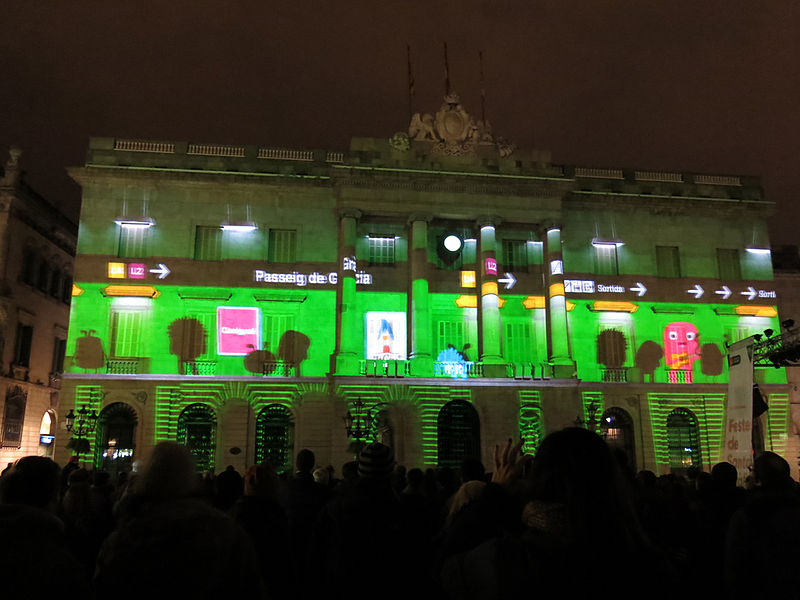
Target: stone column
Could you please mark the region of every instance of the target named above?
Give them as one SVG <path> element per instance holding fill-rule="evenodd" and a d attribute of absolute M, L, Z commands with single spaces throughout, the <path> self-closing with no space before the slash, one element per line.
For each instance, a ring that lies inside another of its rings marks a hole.
<path fill-rule="evenodd" d="M 483 218 L 477 223 L 480 228 L 477 269 L 480 283 L 478 308 L 480 313 L 478 321 L 479 325 L 479 337 L 481 344 L 481 352 L 480 359 L 483 364 L 484 376 L 489 377 L 505 377 L 506 373 L 504 361 L 501 352 L 501 326 L 497 277 L 497 268 L 495 226 L 496 219 Z"/>
<path fill-rule="evenodd" d="M 357 375 L 359 371 L 359 363 L 363 357 L 363 336 L 358 336 L 363 329 L 357 321 L 358 313 L 356 309 L 356 254 L 355 249 L 357 220 L 361 215 L 360 211 L 353 209 L 341 211 L 338 245 L 338 266 L 339 278 L 337 283 L 336 314 L 336 336 L 335 349 L 331 369 L 334 375 Z"/>
<path fill-rule="evenodd" d="M 409 320 L 410 358 L 412 362 L 412 375 L 424 377 L 433 376 L 433 351 L 432 328 L 430 309 L 428 271 L 428 223 L 432 217 L 428 215 L 412 215 L 409 221 L 411 225 L 411 239 L 409 261 L 410 290 L 409 297 Z"/>
<path fill-rule="evenodd" d="M 555 378 L 573 378 L 575 371 L 575 364 L 570 355 L 569 346 L 563 263 L 561 244 L 561 231 L 559 226 L 551 225 L 546 228 L 544 255 L 546 260 L 544 265 L 546 285 L 547 303 L 548 347 L 548 361 L 553 365 Z"/>

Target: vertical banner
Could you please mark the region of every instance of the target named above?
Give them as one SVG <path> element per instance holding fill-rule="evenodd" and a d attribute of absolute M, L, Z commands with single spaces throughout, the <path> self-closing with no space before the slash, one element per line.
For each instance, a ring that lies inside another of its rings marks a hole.
<path fill-rule="evenodd" d="M 753 386 L 753 337 L 732 344 L 728 349 L 729 379 L 726 414 L 724 423 L 725 427 L 724 445 L 721 454 L 721 460 L 731 463 L 737 468 L 739 485 L 743 485 L 753 463 L 752 440 Z"/>

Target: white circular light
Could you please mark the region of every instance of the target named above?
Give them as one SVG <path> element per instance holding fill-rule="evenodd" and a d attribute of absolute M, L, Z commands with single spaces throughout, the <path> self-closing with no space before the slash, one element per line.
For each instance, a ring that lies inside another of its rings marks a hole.
<path fill-rule="evenodd" d="M 462 247 L 462 241 L 457 235 L 451 234 L 446 236 L 443 243 L 446 249 L 451 252 L 456 252 Z"/>

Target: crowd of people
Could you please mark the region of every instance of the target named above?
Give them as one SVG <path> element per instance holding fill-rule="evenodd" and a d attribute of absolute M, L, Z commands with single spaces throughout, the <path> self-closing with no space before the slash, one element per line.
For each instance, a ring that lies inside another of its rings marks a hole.
<path fill-rule="evenodd" d="M 784 458 L 768 451 L 757 457 L 746 489 L 737 486 L 736 468 L 719 462 L 708 472 L 691 470 L 684 476 L 637 473 L 594 432 L 570 427 L 547 435 L 534 456 L 523 456 L 511 440 L 497 446 L 491 473 L 476 459 L 462 461 L 461 469 L 407 469 L 396 464 L 391 448 L 376 442 L 362 447 L 357 460 L 343 465 L 339 478 L 333 468 L 318 467 L 310 449 L 297 454 L 294 474 L 279 474 L 269 462 L 253 466 L 242 475 L 230 466 L 218 474 L 197 475 L 191 453 L 179 443 L 160 442 L 139 472 L 113 479 L 107 472 L 83 470 L 73 459 L 62 469 L 48 457 L 21 458 L 0 476 L 0 569 L 4 591 L 38 597 L 64 588 L 83 597 L 130 598 L 177 596 L 191 598 L 341 598 L 349 595 L 381 598 L 499 598 L 559 594 L 570 598 L 599 593 L 619 598 L 791 598 L 800 596 L 793 571 L 800 562 L 800 494 Z"/>

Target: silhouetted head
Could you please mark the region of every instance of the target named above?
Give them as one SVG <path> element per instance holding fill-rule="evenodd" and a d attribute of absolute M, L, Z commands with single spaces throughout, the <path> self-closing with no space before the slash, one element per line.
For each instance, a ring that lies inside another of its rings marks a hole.
<path fill-rule="evenodd" d="M 312 450 L 307 449 L 303 449 L 297 454 L 296 465 L 297 471 L 310 474 L 314 467 L 315 463 L 315 456 Z"/>
<path fill-rule="evenodd" d="M 422 470 L 418 468 L 413 468 L 408 471 L 407 476 L 407 482 L 409 486 L 416 489 L 421 487 L 423 483 L 424 474 Z"/>
<path fill-rule="evenodd" d="M 629 499 L 608 446 L 600 436 L 589 430 L 573 427 L 552 433 L 544 439 L 533 461 L 530 475 L 532 500 L 563 505 L 573 538 L 588 538 L 596 535 L 598 524 L 630 533 L 636 526 L 628 503 Z"/>
<path fill-rule="evenodd" d="M 136 482 L 136 490 L 140 493 L 151 497 L 164 499 L 190 496 L 198 491 L 198 482 L 194 460 L 189 450 L 181 444 L 174 442 L 160 442 L 154 448 L 150 457 L 146 462 Z"/>
<path fill-rule="evenodd" d="M 7 504 L 20 504 L 45 509 L 52 510 L 56 507 L 60 482 L 60 469 L 57 464 L 47 457 L 29 456 L 20 459 L 0 480 L 0 503 Z"/>
<path fill-rule="evenodd" d="M 384 478 L 388 478 L 391 474 L 394 468 L 394 455 L 391 448 L 379 442 L 375 442 L 365 445 L 359 454 L 358 471 L 360 477 L 373 479 Z"/>
<path fill-rule="evenodd" d="M 467 458 L 462 461 L 460 468 L 462 482 L 466 482 L 475 480 L 480 481 L 484 481 L 485 469 L 481 461 L 476 458 Z"/>
<path fill-rule="evenodd" d="M 791 487 L 792 483 L 790 472 L 790 467 L 787 461 L 777 454 L 773 452 L 766 451 L 759 455 L 754 462 L 753 472 L 759 486 L 764 489 L 773 490 L 779 490 Z"/>
<path fill-rule="evenodd" d="M 644 488 L 654 488 L 657 483 L 657 478 L 654 472 L 649 470 L 642 470 L 637 473 L 636 478 L 639 485 Z"/>
<path fill-rule="evenodd" d="M 736 487 L 738 475 L 736 467 L 732 464 L 728 462 L 720 462 L 713 466 L 711 472 L 711 476 L 715 486 L 719 489 L 731 489 Z"/>
<path fill-rule="evenodd" d="M 358 461 L 350 461 L 345 463 L 342 467 L 342 476 L 345 481 L 352 481 L 358 478 Z"/>

